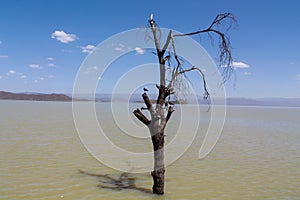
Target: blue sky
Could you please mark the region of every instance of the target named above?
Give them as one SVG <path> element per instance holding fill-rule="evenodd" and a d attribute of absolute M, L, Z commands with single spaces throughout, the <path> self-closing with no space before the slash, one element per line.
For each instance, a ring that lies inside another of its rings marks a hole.
<path fill-rule="evenodd" d="M 170 28 L 182 32 L 188 32 L 207 27 L 214 17 L 219 13 L 230 12 L 234 14 L 238 21 L 237 26 L 229 32 L 233 49 L 234 62 L 242 62 L 244 67 L 236 68 L 236 81 L 227 83 L 226 88 L 228 96 L 257 98 L 258 97 L 300 97 L 300 28 L 299 24 L 300 18 L 300 1 L 295 0 L 277 1 L 279 0 L 261 1 L 256 0 L 248 1 L 226 0 L 222 1 L 212 0 L 201 1 L 203 0 L 186 1 L 172 0 L 157 1 L 151 0 L 103 1 L 39 0 L 28 0 L 24 1 L 16 0 L 1 0 L 0 5 L 0 90 L 15 92 L 41 92 L 50 93 L 54 92 L 71 93 L 76 74 L 81 64 L 88 54 L 89 50 L 114 34 L 134 28 L 146 27 L 149 14 L 153 13 L 158 24 L 162 27 Z M 215 51 L 208 42 L 200 40 L 203 46 L 212 57 L 216 56 Z M 109 92 L 108 87 L 102 92 Z M 196 36 L 194 40 L 200 41 Z M 118 71 L 117 66 L 113 70 Z"/>

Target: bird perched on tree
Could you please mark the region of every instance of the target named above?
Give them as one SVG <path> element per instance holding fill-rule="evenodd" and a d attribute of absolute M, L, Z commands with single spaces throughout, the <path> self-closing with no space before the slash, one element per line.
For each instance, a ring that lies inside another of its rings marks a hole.
<path fill-rule="evenodd" d="M 149 90 L 147 88 L 143 88 L 144 92 L 147 92 Z"/>
<path fill-rule="evenodd" d="M 174 105 L 174 103 L 170 101 L 169 102 L 170 105 Z"/>
<path fill-rule="evenodd" d="M 153 20 L 153 13 L 150 14 L 150 19 L 148 20 Z"/>

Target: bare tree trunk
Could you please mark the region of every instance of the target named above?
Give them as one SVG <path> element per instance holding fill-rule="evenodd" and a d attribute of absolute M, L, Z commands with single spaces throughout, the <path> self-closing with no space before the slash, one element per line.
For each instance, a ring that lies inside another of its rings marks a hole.
<path fill-rule="evenodd" d="M 194 66 L 188 69 L 182 69 L 182 62 L 177 55 L 176 52 L 174 37 L 178 37 L 196 35 L 203 33 L 213 33 L 220 37 L 220 41 L 219 45 L 220 51 L 219 58 L 220 66 L 224 66 L 225 72 L 224 81 L 228 77 L 232 69 L 231 65 L 232 61 L 230 43 L 226 35 L 214 27 L 222 24 L 224 20 L 229 19 L 229 28 L 231 27 L 231 23 L 236 20 L 231 13 L 218 14 L 211 24 L 207 29 L 197 31 L 183 34 L 177 34 L 173 35 L 171 29 L 165 43 L 162 47 L 159 40 L 161 32 L 153 18 L 153 14 L 150 15 L 149 23 L 156 49 L 156 54 L 158 59 L 160 72 L 160 84 L 156 86 L 159 91 L 155 108 L 153 106 L 147 94 L 148 90 L 144 89 L 144 93 L 142 96 L 146 106 L 146 108 L 137 109 L 133 112 L 136 117 L 149 128 L 151 135 L 154 153 L 154 169 L 151 173 L 153 180 L 153 185 L 152 189 L 154 194 L 164 194 L 164 177 L 165 173 L 164 156 L 164 131 L 169 119 L 174 111 L 173 104 L 165 99 L 169 96 L 175 94 L 174 88 L 174 83 L 177 77 L 190 71 L 198 71 L 202 78 L 205 93 L 204 94 L 205 99 L 209 98 L 209 93 L 207 89 L 206 81 L 202 70 Z M 177 63 L 173 68 L 171 74 L 171 80 L 166 81 L 166 61 L 169 68 L 171 66 L 169 61 L 173 57 Z M 152 119 L 148 119 L 140 110 L 149 110 Z M 170 53 L 169 47 L 172 47 L 172 53 Z M 165 56 L 165 52 L 169 52 L 167 56 Z"/>
<path fill-rule="evenodd" d="M 154 156 L 154 169 L 151 173 L 153 180 L 153 185 L 152 189 L 153 193 L 161 195 L 164 194 L 164 176 L 165 172 L 164 157 L 164 132 L 167 122 L 170 118 L 171 114 L 174 110 L 170 106 L 167 117 L 165 117 L 162 107 L 165 101 L 166 95 L 166 91 L 165 87 L 157 86 L 159 90 L 159 95 L 158 95 L 156 107 L 154 108 L 147 94 L 145 92 L 142 96 L 144 101 L 147 108 L 142 108 L 148 110 L 151 115 L 151 120 L 147 119 L 147 118 L 138 108 L 134 112 L 135 116 L 148 127 L 150 132 L 153 146 Z"/>
<path fill-rule="evenodd" d="M 164 132 L 159 130 L 159 121 L 157 118 L 150 126 L 151 137 L 153 145 L 154 155 L 154 170 L 150 173 L 153 178 L 153 188 L 152 186 L 153 193 L 158 194 L 164 194 L 164 176 L 165 172 L 164 161 Z"/>

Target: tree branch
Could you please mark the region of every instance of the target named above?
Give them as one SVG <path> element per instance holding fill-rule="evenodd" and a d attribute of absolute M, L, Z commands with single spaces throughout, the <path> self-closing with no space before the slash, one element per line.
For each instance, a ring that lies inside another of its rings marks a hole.
<path fill-rule="evenodd" d="M 166 90 L 165 86 L 159 85 L 161 86 L 157 85 L 155 86 L 158 88 L 159 92 L 157 99 L 156 105 L 157 107 L 159 106 L 163 106 L 163 105 L 165 102 L 165 98 L 166 98 L 165 94 Z"/>
<path fill-rule="evenodd" d="M 232 23 L 236 21 L 234 16 L 230 13 L 223 13 L 225 14 L 220 14 L 216 16 L 216 17 L 207 29 L 197 31 L 188 33 L 180 34 L 176 34 L 172 37 L 189 36 L 200 34 L 203 33 L 211 33 L 211 32 L 216 34 L 220 37 L 219 46 L 219 58 L 218 60 L 220 65 L 224 71 L 223 70 L 223 75 L 224 81 L 225 81 L 230 78 L 230 75 L 233 70 L 232 64 L 233 58 L 232 58 L 230 42 L 228 38 L 225 33 L 231 28 L 232 24 Z M 218 25 L 222 25 L 225 20 L 229 19 L 229 25 L 225 32 L 222 32 L 214 28 L 214 27 Z"/>
<path fill-rule="evenodd" d="M 172 114 L 175 110 L 172 106 L 169 106 L 168 111 L 166 118 L 163 119 L 160 126 L 160 131 L 162 131 L 163 132 L 166 126 L 166 125 L 170 118 Z"/>
<path fill-rule="evenodd" d="M 168 122 L 172 114 L 175 110 L 172 106 L 169 106 L 168 111 L 166 118 L 166 122 Z"/>
<path fill-rule="evenodd" d="M 185 73 L 190 71 L 194 71 L 195 70 L 199 72 L 202 78 L 203 83 L 204 95 L 204 99 L 208 99 L 209 95 L 210 95 L 207 88 L 207 85 L 204 73 L 203 72 L 200 68 L 194 67 L 184 70 L 181 71 L 177 73 L 177 75 Z"/>
<path fill-rule="evenodd" d="M 172 41 L 172 45 L 174 57 L 177 63 L 177 66 L 173 68 L 170 82 L 169 83 L 167 88 L 170 89 L 172 87 L 174 80 L 175 82 L 176 75 L 181 65 L 181 63 L 177 55 L 175 45 L 174 37 L 173 36 L 171 37 Z"/>
<path fill-rule="evenodd" d="M 170 30 L 165 44 L 162 50 L 162 56 L 163 56 L 165 52 L 168 47 L 172 37 L 172 30 Z"/>
<path fill-rule="evenodd" d="M 166 86 L 165 85 L 165 67 L 164 63 L 165 63 L 163 58 L 163 54 L 160 48 L 160 44 L 159 40 L 157 36 L 157 29 L 155 21 L 151 18 L 147 21 L 149 21 L 150 25 L 153 35 L 156 48 L 157 52 L 157 55 L 160 66 L 160 85 Z"/>
<path fill-rule="evenodd" d="M 156 24 L 154 20 L 153 19 L 149 19 L 148 21 L 150 25 L 153 35 L 156 48 L 158 55 L 160 52 L 160 45 L 157 35 Z"/>
<path fill-rule="evenodd" d="M 149 111 L 150 111 L 151 115 L 154 115 L 155 113 L 155 111 L 149 98 L 147 94 L 148 93 L 143 93 L 143 95 L 142 96 L 146 106 Z"/>
<path fill-rule="evenodd" d="M 141 109 L 137 109 L 135 110 L 134 110 L 133 114 L 143 123 L 147 126 L 152 122 L 149 120 L 148 119 L 140 110 Z"/>

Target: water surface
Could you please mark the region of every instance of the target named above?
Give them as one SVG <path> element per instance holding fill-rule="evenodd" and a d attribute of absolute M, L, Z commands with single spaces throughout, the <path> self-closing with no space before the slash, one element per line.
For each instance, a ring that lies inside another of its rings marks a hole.
<path fill-rule="evenodd" d="M 90 173 L 101 174 L 109 174 L 113 177 L 118 177 L 120 173 L 101 164 L 88 153 L 80 141 L 76 131 L 72 116 L 72 103 L 15 101 L 0 101 L 0 195 L 0 199 L 196 199 L 287 199 L 300 199 L 300 109 L 260 107 L 228 107 L 226 123 L 219 142 L 209 156 L 202 160 L 197 159 L 199 150 L 207 125 L 209 114 L 204 112 L 201 116 L 200 128 L 193 144 L 182 157 L 166 169 L 166 195 L 159 197 L 139 190 L 114 190 L 99 188 L 99 178 L 78 173 L 79 169 Z M 102 103 L 96 105 L 98 117 L 112 133 L 110 137 L 117 144 L 123 147 L 137 152 L 151 148 L 150 140 L 141 140 L 133 145 L 125 137 L 121 141 L 118 129 L 114 125 L 109 114 L 110 109 L 109 104 Z M 151 189 L 151 176 L 147 173 L 131 175 L 136 179 L 135 184 L 141 188 Z M 167 136 L 167 142 L 171 140 L 178 125 L 175 121 L 179 120 L 180 112 L 176 111 L 169 124 Z"/>

